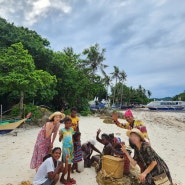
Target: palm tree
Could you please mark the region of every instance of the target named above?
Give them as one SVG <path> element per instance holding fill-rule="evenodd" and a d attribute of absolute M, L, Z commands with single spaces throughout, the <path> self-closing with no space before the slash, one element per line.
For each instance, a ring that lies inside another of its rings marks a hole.
<path fill-rule="evenodd" d="M 122 88 L 121 91 L 121 101 L 120 103 L 122 106 L 123 102 L 123 91 L 124 83 L 126 80 L 127 76 L 124 70 L 122 70 L 119 74 L 119 79 L 122 84 L 121 87 Z"/>
<path fill-rule="evenodd" d="M 118 67 L 117 66 L 113 66 L 114 68 L 114 72 L 110 73 L 112 74 L 112 79 L 115 79 L 116 83 L 115 84 L 113 98 L 113 104 L 115 104 L 116 88 L 118 81 L 118 80 L 120 76 L 120 72 Z"/>
<path fill-rule="evenodd" d="M 147 93 L 149 98 L 150 100 L 150 98 L 152 94 L 153 93 L 149 90 L 147 90 Z"/>
<path fill-rule="evenodd" d="M 107 65 L 103 64 L 104 59 L 105 61 L 104 55 L 106 51 L 104 48 L 100 51 L 99 45 L 98 44 L 94 44 L 96 45 L 90 47 L 90 48 L 85 49 L 83 52 L 84 55 L 86 55 L 86 59 L 83 61 L 83 65 L 87 66 L 86 67 L 91 69 L 93 77 L 94 76 L 95 76 L 96 71 L 100 68 L 100 70 L 102 70 L 106 68 L 107 67 L 108 67 Z"/>
<path fill-rule="evenodd" d="M 110 76 L 108 76 L 104 70 L 101 70 L 103 75 L 104 76 L 102 80 L 105 85 L 105 86 L 107 90 L 106 100 L 107 100 L 108 90 L 109 87 L 111 83 L 111 79 Z"/>

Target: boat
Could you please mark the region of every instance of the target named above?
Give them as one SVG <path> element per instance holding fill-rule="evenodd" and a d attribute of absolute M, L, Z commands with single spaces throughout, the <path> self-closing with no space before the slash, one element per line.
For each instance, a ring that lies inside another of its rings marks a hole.
<path fill-rule="evenodd" d="M 15 129 L 31 117 L 31 113 L 28 113 L 27 117 L 26 115 L 26 118 L 19 120 L 9 120 L 8 122 L 8 120 L 0 122 L 0 134 L 5 134 L 9 133 Z"/>
<path fill-rule="evenodd" d="M 99 101 L 98 97 L 95 97 L 94 100 L 88 102 L 91 110 L 97 110 L 107 108 L 110 106 L 110 100 L 106 100 L 104 99 L 101 101 Z"/>
<path fill-rule="evenodd" d="M 151 110 L 160 110 L 158 111 L 162 110 L 167 111 L 165 110 L 170 111 L 180 111 L 184 109 L 185 107 L 185 101 L 153 101 L 149 103 L 149 105 L 148 103 L 146 107 Z"/>

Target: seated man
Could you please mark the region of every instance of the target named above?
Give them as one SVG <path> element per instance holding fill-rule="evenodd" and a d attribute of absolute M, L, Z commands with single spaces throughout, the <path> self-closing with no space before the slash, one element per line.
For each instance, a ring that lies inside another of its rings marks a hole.
<path fill-rule="evenodd" d="M 99 171 L 101 170 L 101 156 L 104 155 L 113 155 L 114 153 L 112 145 L 111 145 L 109 136 L 107 134 L 103 134 L 102 133 L 101 138 L 100 140 L 99 135 L 101 131 L 100 129 L 97 131 L 96 140 L 99 142 L 104 145 L 104 147 L 101 155 L 96 155 L 91 158 L 91 164 L 94 164 L 92 163 L 96 162 L 99 164 L 99 168 L 96 170 Z"/>
<path fill-rule="evenodd" d="M 101 155 L 101 152 L 93 145 L 95 145 L 95 141 L 94 140 L 90 140 L 88 141 L 82 145 L 82 150 L 84 162 L 84 167 L 90 167 L 91 165 L 91 156 L 93 152 L 94 151 L 95 151 Z"/>

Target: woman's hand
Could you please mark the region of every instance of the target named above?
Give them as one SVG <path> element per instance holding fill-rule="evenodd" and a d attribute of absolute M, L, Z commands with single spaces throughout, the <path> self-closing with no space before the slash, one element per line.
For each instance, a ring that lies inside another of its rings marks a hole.
<path fill-rule="evenodd" d="M 126 153 L 127 152 L 126 147 L 124 144 L 121 144 L 121 151 L 122 149 L 123 153 Z"/>
<path fill-rule="evenodd" d="M 145 181 L 146 176 L 147 174 L 143 172 L 143 174 L 142 172 L 139 176 L 139 181 L 142 183 L 146 182 Z"/>
<path fill-rule="evenodd" d="M 51 143 L 50 146 L 51 150 L 53 147 L 53 143 Z"/>

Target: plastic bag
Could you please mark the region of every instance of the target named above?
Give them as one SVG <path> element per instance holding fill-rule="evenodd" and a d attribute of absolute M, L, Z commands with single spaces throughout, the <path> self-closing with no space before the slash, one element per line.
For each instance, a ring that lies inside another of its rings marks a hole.
<path fill-rule="evenodd" d="M 78 171 L 83 172 L 84 170 L 84 160 L 83 160 L 79 162 L 78 163 Z"/>

